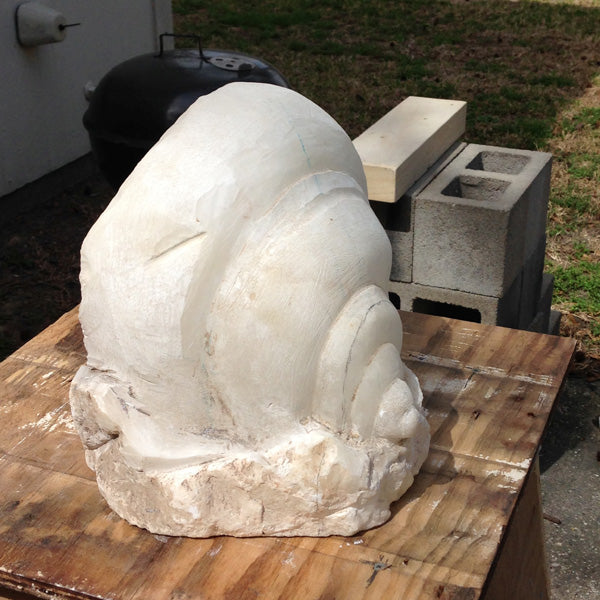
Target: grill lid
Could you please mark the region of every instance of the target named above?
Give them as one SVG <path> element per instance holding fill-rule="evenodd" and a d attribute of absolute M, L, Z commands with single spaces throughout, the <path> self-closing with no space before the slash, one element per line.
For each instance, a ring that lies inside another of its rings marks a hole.
<path fill-rule="evenodd" d="M 160 52 L 156 54 L 145 54 L 126 61 L 116 66 L 103 77 L 92 95 L 88 109 L 82 120 L 89 134 L 110 142 L 121 143 L 140 148 L 149 149 L 160 137 L 196 99 L 232 82 L 243 81 L 268 83 L 290 88 L 282 74 L 265 61 L 245 54 L 223 50 L 201 49 L 198 36 L 188 36 L 198 41 L 198 50 L 180 49 L 167 51 L 163 49 L 163 37 L 173 34 L 161 34 L 160 39 Z"/>

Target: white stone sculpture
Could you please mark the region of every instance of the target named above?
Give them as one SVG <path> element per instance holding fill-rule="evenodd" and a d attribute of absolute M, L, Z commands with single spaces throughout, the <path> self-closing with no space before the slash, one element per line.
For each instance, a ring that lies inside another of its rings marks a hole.
<path fill-rule="evenodd" d="M 390 515 L 389 505 L 409 488 L 428 451 L 429 437 L 418 380 L 400 361 L 401 320 L 384 291 L 390 273 L 391 251 L 387 236 L 369 207 L 362 164 L 348 136 L 328 114 L 294 91 L 265 84 L 233 83 L 198 100 L 145 156 L 91 230 L 82 247 L 80 315 L 88 358 L 74 379 L 71 390 L 72 413 L 100 489 L 111 507 L 128 521 L 156 533 L 202 537 L 223 534 L 238 536 L 349 535 L 384 522 Z"/>

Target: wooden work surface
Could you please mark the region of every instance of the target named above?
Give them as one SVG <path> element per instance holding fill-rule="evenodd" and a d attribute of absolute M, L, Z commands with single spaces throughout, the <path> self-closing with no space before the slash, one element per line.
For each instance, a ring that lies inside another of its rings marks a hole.
<path fill-rule="evenodd" d="M 143 599 L 351 599 L 475 599 L 486 596 L 486 582 L 496 563 L 502 538 L 534 459 L 551 407 L 565 376 L 574 346 L 569 339 L 402 312 L 405 332 L 403 357 L 421 380 L 432 433 L 431 453 L 413 486 L 393 508 L 393 517 L 386 524 L 351 538 L 216 538 L 201 540 L 156 536 L 127 524 L 111 512 L 97 490 L 93 473 L 85 465 L 82 445 L 72 426 L 68 401 L 69 382 L 85 357 L 75 309 L 1 363 L 0 436 L 0 585 L 44 597 Z"/>

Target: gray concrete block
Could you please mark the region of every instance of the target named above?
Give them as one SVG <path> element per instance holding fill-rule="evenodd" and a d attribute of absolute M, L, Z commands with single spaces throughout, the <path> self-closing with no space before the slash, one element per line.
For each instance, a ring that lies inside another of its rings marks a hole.
<path fill-rule="evenodd" d="M 547 214 L 550 190 L 552 155 L 547 153 L 532 152 L 530 161 L 522 175 L 532 181 L 525 193 L 526 202 L 528 206 L 525 245 L 525 254 L 526 260 L 537 252 L 539 240 L 543 238 L 545 240 L 547 224 Z"/>
<path fill-rule="evenodd" d="M 552 155 L 547 153 L 480 145 L 469 145 L 464 160 L 472 159 L 466 164 L 466 169 L 516 177 L 520 183 L 524 185 L 523 194 L 528 207 L 525 225 L 527 233 L 525 240 L 525 258 L 530 257 L 537 249 L 538 241 L 541 237 L 545 237 L 547 218 L 547 212 L 550 189 Z"/>
<path fill-rule="evenodd" d="M 538 306 L 538 312 L 542 311 L 546 313 L 549 319 L 551 309 L 552 301 L 554 280 L 554 276 L 548 273 L 544 273 L 543 276 L 540 296 Z"/>
<path fill-rule="evenodd" d="M 518 323 L 521 281 L 518 277 L 505 295 L 500 298 L 416 284 L 390 281 L 388 291 L 398 296 L 400 308 L 404 310 L 454 318 L 463 320 L 516 328 Z"/>
<path fill-rule="evenodd" d="M 413 282 L 425 285 L 501 298 L 513 284 L 524 267 L 526 259 L 535 252 L 545 231 L 545 214 L 551 155 L 542 153 L 470 144 L 466 147 L 436 178 L 417 195 L 415 205 L 413 255 Z"/>
<path fill-rule="evenodd" d="M 460 176 L 447 181 L 440 176 L 435 182 L 445 184 L 438 190 L 426 189 L 417 199 L 415 211 L 415 224 L 413 250 L 413 280 L 420 284 L 492 296 L 501 297 L 517 276 L 523 265 L 524 235 L 517 224 L 525 219 L 525 205 L 516 198 L 514 202 L 502 202 L 503 191 L 509 186 L 509 182 L 492 178 Z M 493 193 L 494 199 L 481 201 L 474 198 L 456 198 L 458 191 L 447 191 L 456 182 L 467 191 L 479 190 L 489 198 Z"/>
<path fill-rule="evenodd" d="M 386 230 L 392 246 L 392 265 L 390 279 L 394 281 L 407 282 L 412 282 L 413 240 L 413 234 L 412 230 L 405 232 L 400 231 Z"/>
<path fill-rule="evenodd" d="M 539 312 L 531 322 L 525 330 L 537 333 L 546 333 L 549 327 L 548 314 L 543 312 Z"/>
<path fill-rule="evenodd" d="M 551 311 L 554 277 L 550 274 L 544 272 L 542 282 L 541 291 L 537 307 L 537 313 L 526 329 L 530 331 L 541 333 L 550 333 L 552 327 L 556 327 L 556 323 L 551 323 L 551 313 L 557 311 Z M 556 319 L 556 315 L 552 318 Z M 558 319 L 560 322 L 560 315 Z"/>
<path fill-rule="evenodd" d="M 392 265 L 390 279 L 397 281 L 403 281 L 408 282 L 412 281 L 413 242 L 414 198 L 404 195 L 395 203 L 387 203 L 370 201 L 371 206 L 382 225 L 385 229 L 392 247 Z"/>
<path fill-rule="evenodd" d="M 536 315 L 539 309 L 539 304 L 542 287 L 543 274 L 545 258 L 546 238 L 544 233 L 538 240 L 537 248 L 525 259 L 522 275 L 521 304 L 520 306 L 519 328 L 523 329 L 527 329 L 529 325 Z"/>
<path fill-rule="evenodd" d="M 548 334 L 553 335 L 560 335 L 560 325 L 562 314 L 560 311 L 555 310 L 551 310 L 550 314 L 548 330 Z"/>
<path fill-rule="evenodd" d="M 412 185 L 408 191 L 395 203 L 390 203 L 370 201 L 371 206 L 382 225 L 386 230 L 392 246 L 392 266 L 390 279 L 394 281 L 408 282 L 412 281 L 414 214 L 415 199 L 418 193 L 436 177 L 441 170 L 462 152 L 467 145 L 463 143 L 457 143 L 441 156 L 430 169 Z"/>

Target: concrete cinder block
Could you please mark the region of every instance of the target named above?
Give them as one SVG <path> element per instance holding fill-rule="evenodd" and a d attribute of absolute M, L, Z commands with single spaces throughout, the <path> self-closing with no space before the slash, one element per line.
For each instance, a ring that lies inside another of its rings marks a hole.
<path fill-rule="evenodd" d="M 408 282 L 412 281 L 413 233 L 414 209 L 414 198 L 404 194 L 395 204 L 370 201 L 370 204 L 383 227 L 386 231 L 392 247 L 392 265 L 390 279 L 397 281 L 403 281 Z"/>
<path fill-rule="evenodd" d="M 535 253 L 545 230 L 547 191 L 549 179 L 551 154 L 470 144 L 427 186 L 416 196 L 414 222 L 413 265 L 413 281 L 419 284 L 502 298 L 522 271 L 527 258 Z"/>
<path fill-rule="evenodd" d="M 413 244 L 413 235 L 412 230 L 406 232 L 390 230 L 386 230 L 392 246 L 392 265 L 390 277 L 391 281 L 412 282 L 412 266 Z"/>
<path fill-rule="evenodd" d="M 560 333 L 560 325 L 562 314 L 560 311 L 555 310 L 551 310 L 550 315 L 548 330 L 548 334 L 558 336 Z"/>
<path fill-rule="evenodd" d="M 525 330 L 537 333 L 546 333 L 549 326 L 548 315 L 540 311 L 531 322 Z"/>
<path fill-rule="evenodd" d="M 510 182 L 489 177 L 476 177 L 459 173 L 450 178 L 440 175 L 416 200 L 413 254 L 413 279 L 415 283 L 491 296 L 501 297 L 523 267 L 524 235 L 520 223 L 525 222 L 526 208 L 520 197 L 507 196 L 503 193 L 510 186 Z"/>
<path fill-rule="evenodd" d="M 531 179 L 531 184 L 525 193 L 526 201 L 528 208 L 525 244 L 525 253 L 526 261 L 538 252 L 539 240 L 543 239 L 545 244 L 547 223 L 547 214 L 550 190 L 552 155 L 547 153 L 535 152 L 523 175 Z"/>
<path fill-rule="evenodd" d="M 369 200 L 395 203 L 433 163 L 461 137 L 465 130 L 466 118 L 466 103 L 462 101 L 415 97 L 411 96 L 399 104 L 354 140 L 355 147 L 362 160 L 367 182 Z"/>
<path fill-rule="evenodd" d="M 553 290 L 554 277 L 550 274 L 544 272 L 542 282 L 541 291 L 537 307 L 537 313 L 526 329 L 530 331 L 541 333 L 550 333 L 551 327 L 555 327 L 555 323 L 550 324 L 551 314 L 551 309 Z"/>
<path fill-rule="evenodd" d="M 538 306 L 538 312 L 542 312 L 546 314 L 546 324 L 549 320 L 552 303 L 554 280 L 554 276 L 548 273 L 543 273 L 542 283 Z"/>
<path fill-rule="evenodd" d="M 540 296 L 538 306 L 538 311 L 543 310 L 549 313 L 551 309 L 554 281 L 554 275 L 547 273 L 543 273 L 542 283 Z"/>
<path fill-rule="evenodd" d="M 527 258 L 537 251 L 538 241 L 541 237 L 545 237 L 551 173 L 552 154 L 546 153 L 479 145 L 470 145 L 464 158 L 469 159 L 473 157 L 466 165 L 466 169 L 516 176 L 521 184 L 526 184 L 523 192 L 528 209 L 525 225 L 527 230 L 524 253 Z"/>
<path fill-rule="evenodd" d="M 421 284 L 390 281 L 388 291 L 398 296 L 400 308 L 404 310 L 454 318 L 469 321 L 515 328 L 518 322 L 521 280 L 519 276 L 505 295 L 499 298 L 453 290 L 421 285 Z"/>
<path fill-rule="evenodd" d="M 468 146 L 464 143 L 456 143 L 441 156 L 427 171 L 423 176 L 419 178 L 396 203 L 387 203 L 375 201 L 369 202 L 379 220 L 386 230 L 392 246 L 392 266 L 390 279 L 394 281 L 412 282 L 414 214 L 415 199 L 418 194 L 427 185 L 453 160 Z"/>
<path fill-rule="evenodd" d="M 536 315 L 539 309 L 540 298 L 542 291 L 543 272 L 545 259 L 546 237 L 544 232 L 538 239 L 537 247 L 525 260 L 522 276 L 521 303 L 519 322 L 518 328 L 523 329 L 527 329 L 529 325 Z"/>

